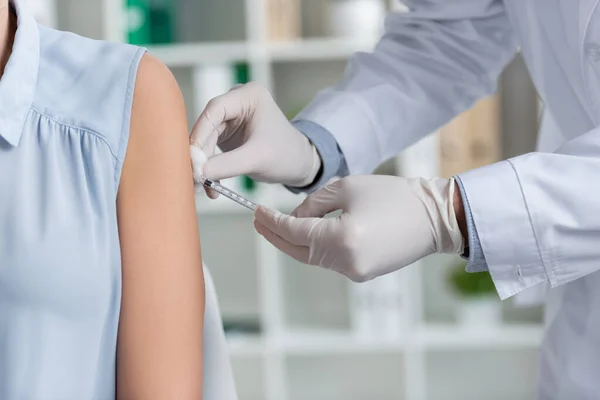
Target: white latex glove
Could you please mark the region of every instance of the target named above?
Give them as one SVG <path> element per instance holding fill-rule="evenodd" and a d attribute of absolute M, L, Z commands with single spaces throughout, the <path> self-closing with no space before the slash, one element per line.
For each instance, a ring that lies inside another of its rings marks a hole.
<path fill-rule="evenodd" d="M 192 152 L 195 181 L 199 183 L 199 174 L 215 181 L 241 175 L 247 175 L 257 181 L 283 184 L 294 187 L 303 187 L 313 182 L 321 166 L 321 161 L 317 151 L 312 144 L 304 135 L 294 128 L 281 111 L 266 88 L 255 82 L 237 86 L 228 92 L 211 100 L 199 118 L 193 129 L 191 137 L 191 145 L 201 150 L 206 157 L 205 163 L 197 160 L 203 158 Z M 215 154 L 217 146 L 222 150 L 223 154 Z M 209 193 L 213 198 L 215 193 Z"/>
<path fill-rule="evenodd" d="M 280 250 L 301 262 L 319 266 L 336 271 L 357 282 L 362 282 L 404 267 L 432 253 L 461 253 L 463 249 L 463 239 L 458 225 L 453 206 L 455 186 L 454 180 L 436 178 L 431 180 L 372 175 L 347 177 L 326 186 L 308 197 L 290 216 L 259 207 L 255 216 L 255 229 Z M 338 218 L 323 218 L 326 214 L 339 209 L 344 211 Z"/>

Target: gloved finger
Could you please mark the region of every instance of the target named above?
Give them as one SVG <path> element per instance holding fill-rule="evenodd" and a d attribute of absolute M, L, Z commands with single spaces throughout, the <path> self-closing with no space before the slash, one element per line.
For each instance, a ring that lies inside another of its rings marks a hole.
<path fill-rule="evenodd" d="M 201 183 L 195 183 L 195 190 L 198 192 L 203 191 L 207 197 L 214 200 L 215 199 L 219 197 L 219 193 L 218 193 L 212 189 L 209 188 Z"/>
<path fill-rule="evenodd" d="M 291 215 L 298 218 L 321 218 L 327 214 L 344 207 L 345 199 L 343 199 L 342 186 L 343 185 L 342 180 L 338 180 L 320 189 L 306 197 L 302 203 L 293 211 Z"/>
<path fill-rule="evenodd" d="M 235 91 L 231 91 L 216 97 L 210 100 L 193 127 L 190 141 L 201 147 L 216 133 L 216 137 L 222 133 L 225 127 L 224 123 L 238 118 L 244 114 L 246 110 L 245 102 L 240 100 L 240 94 Z"/>
<path fill-rule="evenodd" d="M 307 246 L 311 243 L 311 234 L 314 228 L 323 221 L 316 218 L 297 218 L 284 214 L 280 212 L 271 210 L 261 206 L 256 209 L 255 214 L 255 220 L 273 233 L 294 245 Z"/>
<path fill-rule="evenodd" d="M 214 132 L 207 141 L 202 148 L 208 159 L 207 161 L 214 157 L 217 149 L 218 132 Z M 208 197 L 212 199 L 215 199 L 219 197 L 218 193 L 212 189 L 205 187 L 205 191 Z M 204 171 L 206 165 L 206 161 L 203 168 L 204 177 L 207 177 Z M 212 179 L 218 182 L 218 179 Z"/>
<path fill-rule="evenodd" d="M 276 234 L 272 232 L 259 222 L 255 220 L 254 224 L 256 231 L 274 246 L 281 251 L 286 254 L 298 261 L 304 263 L 308 263 L 309 259 L 310 250 L 308 247 L 304 246 L 295 245 L 285 240 Z"/>
<path fill-rule="evenodd" d="M 237 83 L 239 84 L 235 84 L 229 91 L 229 92 L 239 89 L 245 85 L 242 83 Z"/>
<path fill-rule="evenodd" d="M 248 175 L 255 172 L 256 162 L 259 156 L 257 155 L 255 150 L 251 148 L 247 143 L 236 149 L 216 155 L 208 159 L 204 165 L 204 173 L 206 177 L 215 180 L 225 179 L 242 175 Z"/>
<path fill-rule="evenodd" d="M 195 145 L 190 145 L 190 155 L 192 164 L 193 172 L 193 178 L 195 183 L 200 183 L 204 174 L 204 167 L 208 158 L 204 152 Z"/>
<path fill-rule="evenodd" d="M 207 156 L 209 159 L 214 156 L 217 150 L 217 145 L 219 137 L 222 131 L 226 128 L 226 124 L 221 124 L 220 126 L 216 127 L 214 131 L 207 137 L 202 144 L 198 143 L 199 142 L 191 141 L 192 145 L 198 146 Z"/>
<path fill-rule="evenodd" d="M 218 198 L 218 193 L 213 190 L 208 188 L 202 184 L 203 180 L 202 178 L 205 177 L 204 171 L 204 167 L 207 161 L 207 155 L 200 149 L 194 144 L 190 144 L 190 152 L 193 174 L 194 183 L 203 187 L 205 192 L 209 198 L 214 199 Z"/>
<path fill-rule="evenodd" d="M 204 189 L 207 196 L 213 200 L 218 198 L 219 197 L 219 193 L 205 186 L 204 185 Z"/>

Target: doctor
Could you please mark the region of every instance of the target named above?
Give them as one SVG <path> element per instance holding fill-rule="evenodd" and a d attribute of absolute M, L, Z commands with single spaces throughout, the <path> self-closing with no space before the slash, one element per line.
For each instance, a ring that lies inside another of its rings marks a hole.
<path fill-rule="evenodd" d="M 600 398 L 600 244 L 600 8 L 597 0 L 427 0 L 406 1 L 411 12 L 388 15 L 386 33 L 373 53 L 354 55 L 340 84 L 322 92 L 290 125 L 265 88 L 253 83 L 239 87 L 211 101 L 194 128 L 192 142 L 210 156 L 203 173 L 214 180 L 245 174 L 262 181 L 282 183 L 294 191 L 313 192 L 290 216 L 260 208 L 256 214 L 255 228 L 275 246 L 298 260 L 338 271 L 356 281 L 367 280 L 403 267 L 434 252 L 462 253 L 469 258 L 468 271 L 489 270 L 502 300 L 536 285 L 549 283 L 553 306 L 542 350 L 538 399 L 589 400 Z M 452 179 L 406 179 L 399 177 L 358 175 L 371 173 L 377 165 L 436 129 L 496 89 L 498 77 L 519 46 L 541 97 L 555 122 L 557 135 L 540 137 L 539 151 L 459 175 Z M 322 218 L 326 213 L 341 208 L 344 215 L 335 219 Z M 330 177 L 352 175 L 327 185 Z M 217 144 L 225 153 L 214 156 Z"/>

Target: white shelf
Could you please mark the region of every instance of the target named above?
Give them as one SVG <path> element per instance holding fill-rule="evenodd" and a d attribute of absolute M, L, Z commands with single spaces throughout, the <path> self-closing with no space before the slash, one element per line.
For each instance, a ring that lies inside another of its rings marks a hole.
<path fill-rule="evenodd" d="M 261 335 L 235 334 L 227 335 L 227 340 L 231 357 L 249 357 L 247 356 L 255 357 L 262 356 L 266 353 L 267 347 L 264 339 Z"/>
<path fill-rule="evenodd" d="M 250 59 L 251 55 L 273 61 L 299 61 L 348 59 L 355 51 L 371 51 L 376 43 L 376 38 L 360 40 L 337 38 L 316 38 L 285 42 L 278 42 L 268 43 L 264 46 L 253 45 L 248 42 L 224 42 L 186 43 L 152 46 L 148 46 L 148 51 L 170 67 L 192 67 L 203 63 L 240 62 Z"/>
<path fill-rule="evenodd" d="M 416 345 L 425 350 L 437 350 L 446 351 L 477 349 L 510 348 L 534 348 L 540 346 L 543 335 L 543 328 L 539 325 L 506 325 L 495 328 L 470 329 L 450 324 L 444 324 L 436 325 L 432 324 L 416 329 L 411 338 L 406 335 L 396 340 L 374 339 L 361 338 L 348 331 L 304 330 L 293 330 L 281 333 L 269 346 L 266 340 L 259 335 L 234 335 L 228 338 L 232 356 L 257 356 L 266 353 L 269 349 L 290 355 L 348 354 L 365 353 L 401 352 L 412 346 Z"/>
<path fill-rule="evenodd" d="M 397 351 L 401 351 L 405 349 L 405 345 L 403 340 L 393 341 L 371 340 L 363 339 L 356 337 L 353 333 L 341 331 L 339 332 L 333 331 L 329 332 L 325 331 L 295 331 L 283 333 L 279 339 L 276 345 L 283 352 L 287 354 L 307 355 L 333 354 L 374 353 Z"/>
<path fill-rule="evenodd" d="M 487 328 L 470 329 L 452 325 L 429 325 L 418 330 L 417 341 L 420 345 L 427 349 L 444 350 L 450 350 L 476 348 L 491 348 L 500 347 L 507 348 L 536 347 L 540 345 L 543 337 L 543 327 L 540 325 L 516 325 L 506 325 L 495 328 Z"/>
<path fill-rule="evenodd" d="M 249 45 L 245 42 L 211 42 L 207 43 L 189 43 L 175 44 L 156 46 L 149 46 L 148 51 L 163 62 L 170 67 L 192 67 L 200 64 L 207 63 L 241 62 L 248 59 L 249 55 Z"/>
<path fill-rule="evenodd" d="M 368 51 L 373 49 L 376 42 L 376 38 L 357 41 L 357 40 L 338 38 L 319 38 L 315 39 L 308 39 L 289 42 L 273 43 L 269 43 L 268 48 L 268 52 L 272 61 L 295 61 L 347 59 L 357 51 Z"/>

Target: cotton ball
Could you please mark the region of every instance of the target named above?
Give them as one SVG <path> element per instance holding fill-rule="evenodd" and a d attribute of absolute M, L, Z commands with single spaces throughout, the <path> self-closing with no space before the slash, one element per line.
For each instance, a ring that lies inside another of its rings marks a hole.
<path fill-rule="evenodd" d="M 208 159 L 205 153 L 199 148 L 197 146 L 192 144 L 190 147 L 190 151 L 193 169 L 193 175 L 195 183 L 199 183 L 203 180 L 201 179 L 204 175 L 204 171 L 203 169 Z"/>

